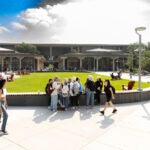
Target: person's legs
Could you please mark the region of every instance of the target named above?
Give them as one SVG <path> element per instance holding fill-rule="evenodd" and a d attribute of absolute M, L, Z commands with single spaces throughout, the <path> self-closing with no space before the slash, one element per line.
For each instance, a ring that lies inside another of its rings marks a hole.
<path fill-rule="evenodd" d="M 58 95 L 54 95 L 54 99 L 53 104 L 55 112 L 57 109 L 58 97 Z"/>
<path fill-rule="evenodd" d="M 76 105 L 76 96 L 73 96 L 73 107 L 77 106 Z"/>
<path fill-rule="evenodd" d="M 90 91 L 88 90 L 86 90 L 86 106 L 89 106 L 90 96 Z"/>
<path fill-rule="evenodd" d="M 104 112 L 105 112 L 108 106 L 108 102 L 105 102 L 104 108 Z"/>
<path fill-rule="evenodd" d="M 5 106 L 5 102 L 1 102 L 1 106 L 3 114 L 3 117 L 2 128 L 1 127 L 2 131 L 6 131 L 6 127 L 8 116 L 8 114 Z"/>
<path fill-rule="evenodd" d="M 75 106 L 74 105 L 73 100 L 74 102 L 74 96 L 70 96 L 70 99 L 71 107 Z"/>
<path fill-rule="evenodd" d="M 91 92 L 91 107 L 95 106 L 94 105 L 94 92 Z"/>
<path fill-rule="evenodd" d="M 109 105 L 113 108 L 113 112 L 111 113 L 114 113 L 118 110 L 114 107 L 116 106 L 111 102 L 113 101 L 109 101 Z"/>
<path fill-rule="evenodd" d="M 49 107 L 51 104 L 51 95 L 49 95 Z"/>
<path fill-rule="evenodd" d="M 79 106 L 79 99 L 80 95 L 79 93 L 76 97 L 77 101 L 76 99 L 76 106 Z"/>
<path fill-rule="evenodd" d="M 99 106 L 101 103 L 101 93 L 99 91 Z"/>
<path fill-rule="evenodd" d="M 103 116 L 108 106 L 108 101 L 106 101 L 104 106 L 104 110 L 99 112 L 102 114 Z"/>
<path fill-rule="evenodd" d="M 76 108 L 78 105 L 78 95 L 76 95 L 74 99 L 75 104 L 74 102 Z"/>
<path fill-rule="evenodd" d="M 54 102 L 54 95 L 51 95 L 51 110 L 55 109 L 54 108 L 53 104 Z"/>
<path fill-rule="evenodd" d="M 65 110 L 68 109 L 69 97 L 66 97 L 64 98 L 65 102 L 64 100 Z"/>
<path fill-rule="evenodd" d="M 113 103 L 111 102 L 113 101 L 109 101 L 109 105 L 113 108 L 114 111 L 115 107 Z"/>
<path fill-rule="evenodd" d="M 100 104 L 100 95 L 99 91 L 96 91 L 95 96 L 95 97 L 97 104 Z"/>

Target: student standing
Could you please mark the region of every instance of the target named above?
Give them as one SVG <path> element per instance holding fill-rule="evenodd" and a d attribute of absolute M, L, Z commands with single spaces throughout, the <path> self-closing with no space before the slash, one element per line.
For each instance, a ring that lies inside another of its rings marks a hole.
<path fill-rule="evenodd" d="M 69 100 L 69 92 L 68 79 L 64 79 L 64 83 L 62 87 L 62 95 L 63 101 L 63 105 L 65 109 L 65 112 L 68 108 Z"/>
<path fill-rule="evenodd" d="M 7 93 L 6 89 L 7 81 L 5 79 L 1 79 L 3 80 L 0 80 L 0 106 L 2 110 L 3 116 L 3 118 L 1 130 L 4 134 L 7 134 L 6 127 L 7 122 L 8 118 L 7 107 L 8 107 L 6 97 Z"/>
<path fill-rule="evenodd" d="M 70 86 L 70 92 L 69 90 L 70 97 L 71 107 L 74 109 L 76 109 L 77 104 L 76 97 L 76 93 L 75 89 L 77 86 L 76 81 L 76 77 L 73 77 L 71 82 L 70 83 L 69 88 Z"/>
<path fill-rule="evenodd" d="M 52 83 L 53 85 L 53 80 L 51 79 L 49 79 L 49 81 L 46 86 L 45 89 L 46 94 L 49 96 L 49 104 L 48 105 L 52 104 L 51 103 L 51 93 L 53 92 Z M 48 106 L 48 108 L 49 108 L 49 107 Z"/>
<path fill-rule="evenodd" d="M 103 83 L 103 82 L 100 77 L 97 77 L 97 82 L 96 80 L 95 85 L 96 91 L 95 89 L 96 94 L 95 92 L 95 97 L 97 104 L 100 104 L 100 96 L 102 91 Z"/>
<path fill-rule="evenodd" d="M 51 94 L 51 110 L 53 111 L 57 111 L 58 95 L 58 93 L 61 87 L 61 85 L 60 81 L 58 77 L 56 77 L 55 76 L 54 81 L 52 85 L 53 91 Z"/>
<path fill-rule="evenodd" d="M 113 88 L 115 87 L 111 86 L 111 85 L 109 80 L 105 80 L 104 83 L 104 91 L 106 95 L 106 101 L 104 106 L 104 110 L 99 112 L 103 115 L 104 115 L 106 110 L 108 106 L 109 103 L 110 107 L 111 105 L 113 109 L 112 113 L 116 113 L 117 111 L 117 109 L 116 109 L 114 104 L 112 102 L 113 99 L 115 99 L 114 93 L 115 95 Z"/>
<path fill-rule="evenodd" d="M 91 100 L 91 108 L 93 108 L 94 104 L 94 96 L 95 88 L 95 84 L 93 80 L 93 76 L 89 75 L 86 84 L 85 82 L 86 92 L 86 103 L 87 109 Z"/>

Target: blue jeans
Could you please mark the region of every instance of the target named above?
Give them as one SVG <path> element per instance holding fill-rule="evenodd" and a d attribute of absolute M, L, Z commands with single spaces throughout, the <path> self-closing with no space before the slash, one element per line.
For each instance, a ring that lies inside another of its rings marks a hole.
<path fill-rule="evenodd" d="M 2 128 L 1 128 L 4 132 L 6 129 L 7 120 L 8 118 L 8 114 L 5 106 L 5 102 L 4 101 L 0 101 L 2 111 L 3 115 L 3 117 Z"/>
<path fill-rule="evenodd" d="M 86 91 L 86 107 L 87 105 L 88 107 L 91 100 L 91 105 L 93 108 L 94 104 L 94 91 L 90 91 L 88 88 Z"/>
<path fill-rule="evenodd" d="M 69 101 L 69 97 L 63 97 L 63 105 L 66 107 L 64 108 L 68 108 Z"/>
<path fill-rule="evenodd" d="M 57 110 L 58 97 L 58 95 L 51 95 L 51 110 Z"/>

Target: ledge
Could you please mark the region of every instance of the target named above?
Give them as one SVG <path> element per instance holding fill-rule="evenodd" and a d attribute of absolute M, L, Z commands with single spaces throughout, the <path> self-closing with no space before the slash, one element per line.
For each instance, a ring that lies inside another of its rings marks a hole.
<path fill-rule="evenodd" d="M 46 95 L 45 92 L 39 92 L 41 93 L 35 92 L 29 92 L 25 93 L 8 93 L 7 100 L 8 98 L 8 105 L 13 106 L 48 106 L 49 104 L 49 96 Z M 149 100 L 150 96 L 150 88 L 146 88 L 148 89 L 144 89 L 142 92 L 136 91 L 138 90 L 122 91 L 116 91 L 115 98 L 116 99 L 112 101 L 116 104 L 125 103 L 129 103 L 143 101 Z M 80 105 L 85 105 L 86 103 L 86 95 L 84 94 L 82 94 L 79 99 Z M 101 98 L 101 104 L 104 104 L 105 100 L 106 100 L 105 95 L 106 94 L 102 93 Z"/>

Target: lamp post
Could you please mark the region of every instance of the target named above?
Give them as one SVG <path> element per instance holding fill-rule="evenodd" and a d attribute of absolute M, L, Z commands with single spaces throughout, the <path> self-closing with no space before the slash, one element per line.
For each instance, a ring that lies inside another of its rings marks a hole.
<path fill-rule="evenodd" d="M 138 32 L 146 30 L 146 27 L 138 27 L 136 28 L 135 29 L 136 34 L 139 36 L 139 45 L 138 49 L 139 53 L 139 70 L 138 74 L 139 78 L 138 83 L 138 91 L 142 91 L 141 80 L 141 72 L 142 60 L 142 56 L 141 58 L 142 54 L 142 44 L 141 40 L 142 42 L 142 37 L 140 33 Z"/>

